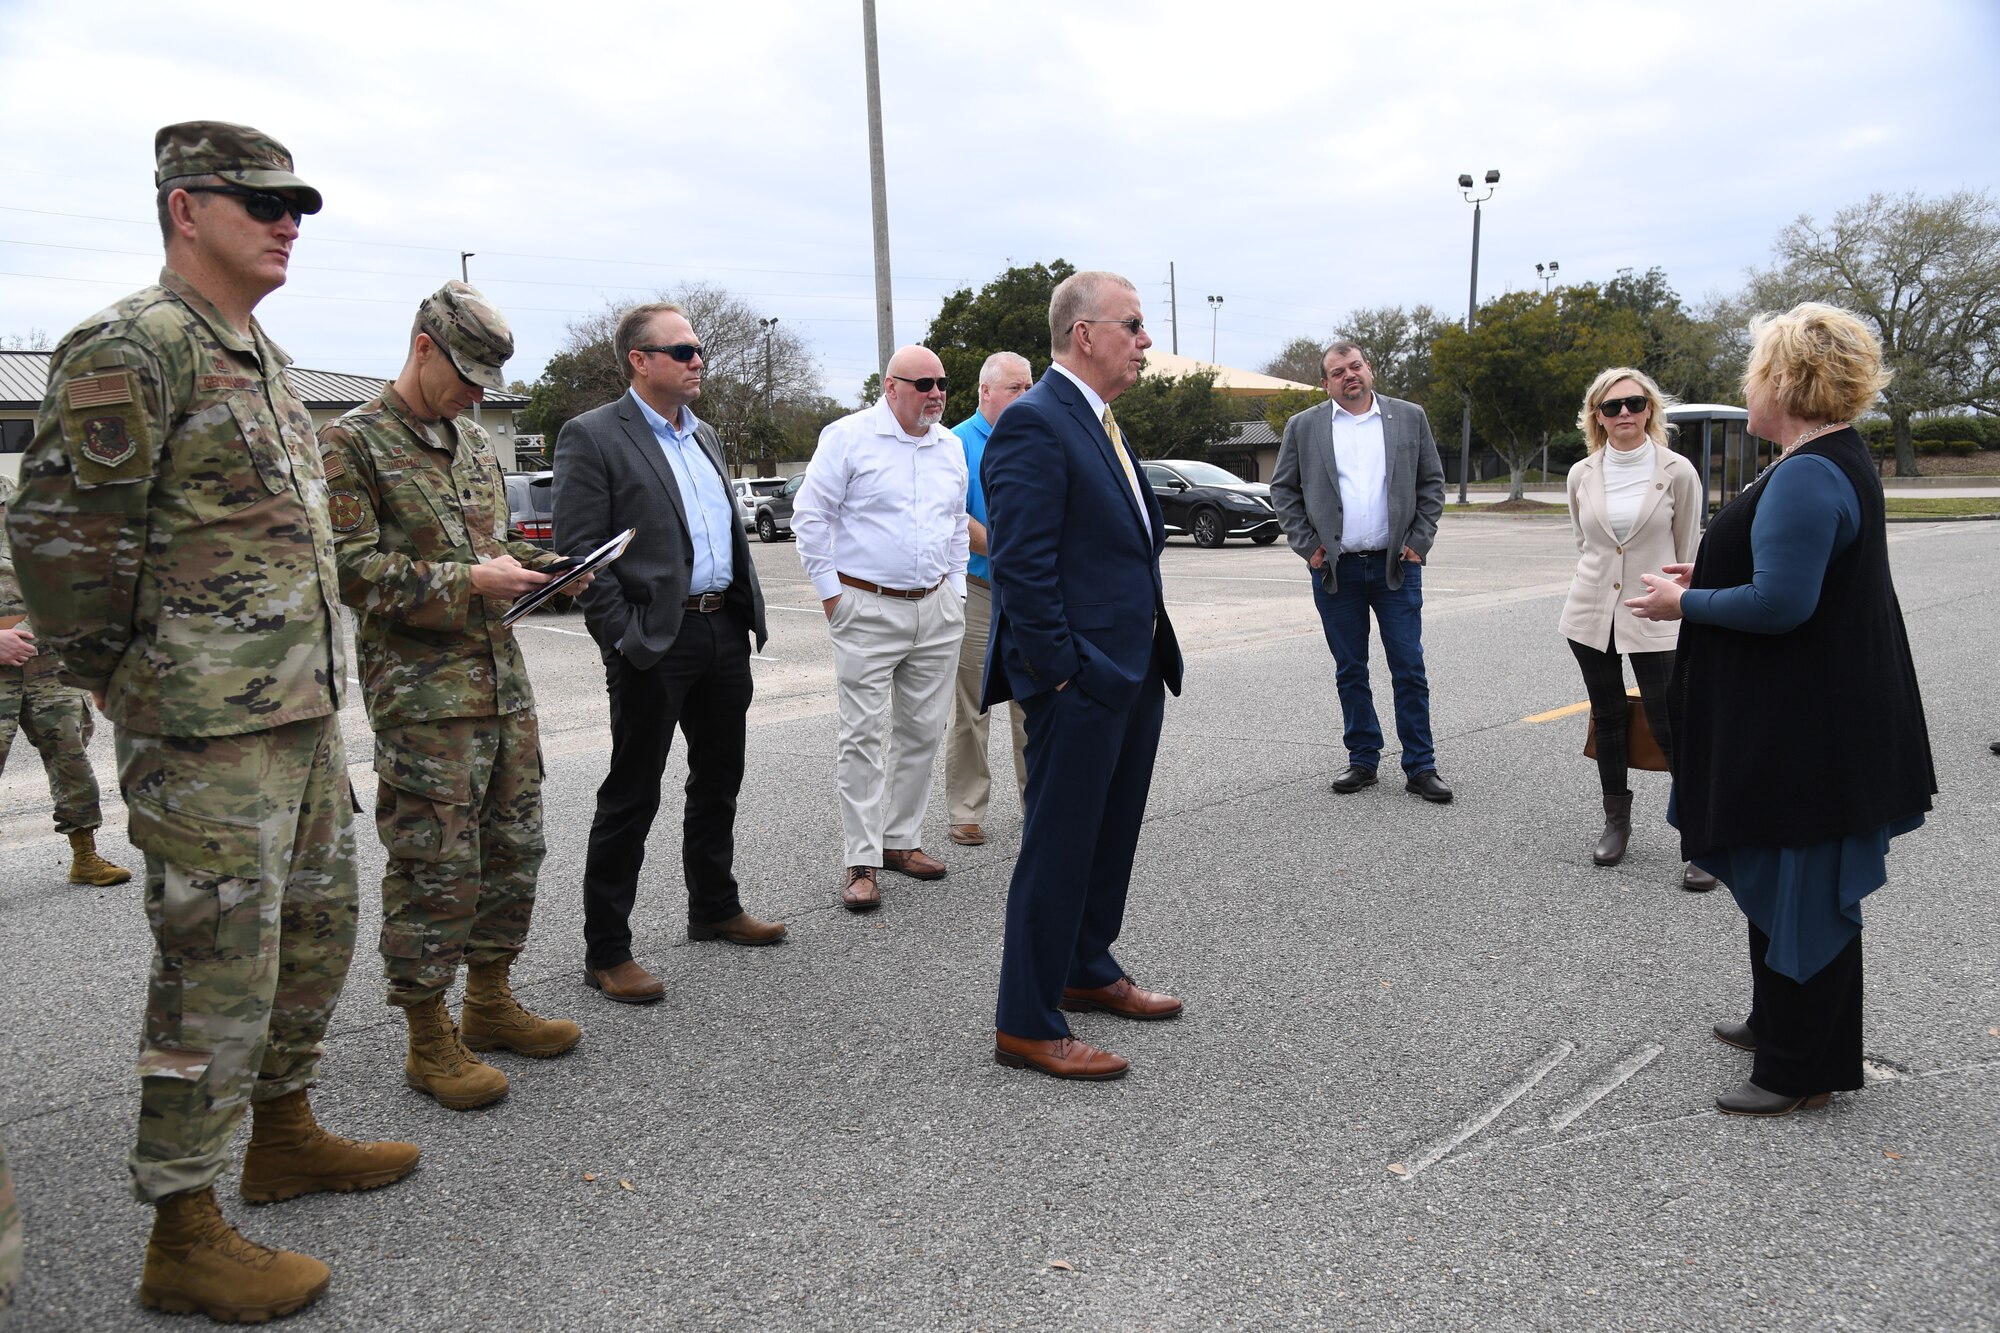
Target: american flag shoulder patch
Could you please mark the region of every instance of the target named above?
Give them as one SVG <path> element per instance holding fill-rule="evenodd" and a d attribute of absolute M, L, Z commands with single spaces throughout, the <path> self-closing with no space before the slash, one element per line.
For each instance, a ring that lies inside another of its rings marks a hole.
<path fill-rule="evenodd" d="M 70 380 L 65 388 L 65 405 L 74 410 L 133 402 L 133 389 L 130 372 L 120 370 L 81 376 Z"/>

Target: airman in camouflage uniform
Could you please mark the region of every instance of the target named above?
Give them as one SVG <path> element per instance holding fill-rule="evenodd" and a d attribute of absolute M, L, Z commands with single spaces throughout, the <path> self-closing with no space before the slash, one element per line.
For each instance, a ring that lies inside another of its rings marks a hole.
<path fill-rule="evenodd" d="M 420 304 L 405 366 L 382 396 L 347 413 L 320 432 L 342 595 L 360 614 L 356 637 L 364 699 L 376 738 L 377 826 L 387 853 L 381 943 L 391 1004 L 403 1008 L 409 1024 L 406 1081 L 455 1110 L 485 1105 L 506 1094 L 507 1079 L 471 1052 L 501 1048 L 544 1059 L 570 1050 L 581 1037 L 576 1023 L 534 1017 L 513 999 L 508 972 L 526 940 L 544 846 L 538 733 L 528 672 L 512 629 L 500 621 L 514 598 L 548 581 L 538 570 L 561 562 L 559 557 L 508 537 L 509 508 L 499 464 L 486 433 L 463 412 L 504 381 L 500 372 L 514 344 L 506 320 L 470 285 L 453 281 Z M 456 1028 L 443 1000 L 462 959 L 468 967 L 463 1029 Z"/>
<path fill-rule="evenodd" d="M 357 1144 L 320 1130 L 306 1100 L 352 951 L 357 915 L 350 790 L 336 713 L 345 670 L 326 491 L 307 413 L 282 375 L 287 359 L 250 313 L 284 278 L 301 217 L 321 206 L 281 145 L 249 127 L 193 121 L 161 129 L 156 140 L 158 202 L 168 264 L 159 281 L 78 325 L 61 342 L 7 523 L 23 594 L 42 639 L 112 721 L 131 841 L 146 854 L 146 910 L 155 940 L 142 1045 L 140 1131 L 129 1164 L 136 1197 L 157 1207 L 139 1295 L 150 1307 L 252 1321 L 295 1310 L 325 1290 L 329 1271 L 319 1260 L 248 1243 L 222 1218 L 212 1188 L 247 1102 L 256 1108 L 240 1189 L 253 1203 L 389 1183 L 415 1166 L 413 1144 Z"/>
<path fill-rule="evenodd" d="M 70 883 L 110 886 L 131 880 L 130 871 L 104 860 L 95 847 L 95 832 L 102 822 L 99 788 L 87 752 L 95 728 L 86 694 L 60 680 L 58 658 L 38 652 L 20 595 L 4 527 L 0 527 L 0 772 L 4 767 L 18 728 L 41 755 L 51 791 L 57 832 L 67 835 L 73 851 Z M 11 480 L 0 479 L 0 522 L 14 490 Z"/>

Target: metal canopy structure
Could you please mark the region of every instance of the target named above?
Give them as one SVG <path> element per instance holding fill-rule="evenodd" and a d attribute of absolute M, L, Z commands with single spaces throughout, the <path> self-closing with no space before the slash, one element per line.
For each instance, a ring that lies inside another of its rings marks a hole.
<path fill-rule="evenodd" d="M 1673 431 L 1669 436 L 1675 450 L 1696 466 L 1705 491 L 1702 524 L 1705 529 L 1709 514 L 1735 498 L 1778 454 L 1775 444 L 1749 433 L 1747 409 L 1723 404 L 1683 404 L 1670 408 L 1666 414 Z"/>

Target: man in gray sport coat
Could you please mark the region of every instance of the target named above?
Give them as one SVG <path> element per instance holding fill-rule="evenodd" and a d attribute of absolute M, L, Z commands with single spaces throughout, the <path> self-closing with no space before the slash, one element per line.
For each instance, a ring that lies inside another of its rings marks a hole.
<path fill-rule="evenodd" d="M 786 930 L 743 911 L 732 870 L 734 816 L 745 764 L 747 712 L 753 694 L 750 639 L 761 649 L 767 638 L 764 599 L 727 483 L 718 437 L 692 411 L 701 389 L 703 351 L 682 309 L 658 302 L 623 312 L 613 342 L 631 388 L 626 394 L 563 425 L 554 457 L 554 531 L 560 552 L 584 556 L 627 527 L 636 533 L 622 557 L 597 576 L 579 599 L 606 666 L 612 735 L 610 768 L 598 794 L 584 871 L 586 982 L 612 1000 L 639 1004 L 661 998 L 662 984 L 633 959 L 629 918 L 675 726 L 689 745 L 682 860 L 688 891 L 688 937 L 750 945 L 774 944 Z"/>
<path fill-rule="evenodd" d="M 1375 394 L 1373 369 L 1359 345 L 1340 340 L 1323 357 L 1324 385 L 1330 398 L 1288 420 L 1271 483 L 1272 500 L 1291 547 L 1311 565 L 1314 601 L 1334 660 L 1349 766 L 1331 782 L 1334 792 L 1348 795 L 1375 784 L 1383 738 L 1368 679 L 1369 615 L 1373 611 L 1390 669 L 1406 790 L 1440 805 L 1453 797 L 1437 773 L 1429 716 L 1429 691 L 1421 644 L 1422 563 L 1434 540 L 1446 490 L 1438 451 L 1424 410 L 1412 403 Z"/>

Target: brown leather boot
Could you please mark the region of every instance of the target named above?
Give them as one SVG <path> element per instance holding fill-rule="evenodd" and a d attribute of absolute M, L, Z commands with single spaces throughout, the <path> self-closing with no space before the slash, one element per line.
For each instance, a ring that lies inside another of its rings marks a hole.
<path fill-rule="evenodd" d="M 222 1217 L 212 1186 L 167 1197 L 158 1203 L 138 1295 L 144 1306 L 174 1314 L 201 1313 L 219 1322 L 261 1322 L 294 1312 L 319 1297 L 330 1283 L 328 1266 L 308 1256 L 266 1247 L 245 1239 Z"/>
<path fill-rule="evenodd" d="M 132 878 L 131 872 L 104 859 L 96 850 L 93 830 L 78 830 L 67 835 L 74 855 L 68 878 L 70 883 L 103 887 L 124 883 Z"/>
<path fill-rule="evenodd" d="M 470 1110 L 499 1100 L 507 1091 L 507 1078 L 498 1070 L 480 1061 L 464 1046 L 441 993 L 405 1008 L 410 1033 L 405 1076 L 409 1086 L 434 1097 L 441 1105 L 454 1110 Z"/>
<path fill-rule="evenodd" d="M 253 1104 L 251 1141 L 243 1163 L 240 1195 L 250 1203 L 270 1203 L 320 1191 L 343 1192 L 372 1189 L 397 1181 L 414 1169 L 421 1152 L 417 1145 L 394 1141 L 358 1142 L 327 1132 L 316 1123 L 304 1089 L 276 1099 Z"/>
<path fill-rule="evenodd" d="M 512 994 L 509 978 L 512 957 L 503 961 L 468 965 L 461 1031 L 464 1043 L 471 1051 L 485 1051 L 503 1048 L 533 1058 L 551 1058 L 569 1051 L 580 1041 L 581 1027 L 570 1020 L 541 1018 L 522 1008 Z"/>
<path fill-rule="evenodd" d="M 1629 791 L 1622 794 L 1605 794 L 1602 800 L 1607 821 L 1593 854 L 1594 863 L 1601 866 L 1616 866 L 1625 856 L 1631 831 L 1630 814 L 1633 796 Z"/>

